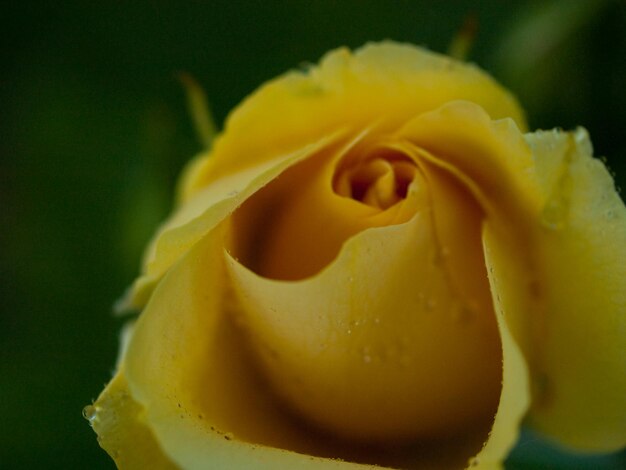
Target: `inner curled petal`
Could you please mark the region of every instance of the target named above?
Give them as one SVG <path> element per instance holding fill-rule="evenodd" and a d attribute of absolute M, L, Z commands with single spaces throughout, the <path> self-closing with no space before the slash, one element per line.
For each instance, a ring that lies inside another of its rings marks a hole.
<path fill-rule="evenodd" d="M 415 177 L 416 167 L 413 162 L 403 159 L 372 158 L 342 172 L 337 179 L 335 185 L 335 192 L 341 196 L 348 197 L 365 204 L 380 209 L 385 210 L 406 198 L 409 185 Z"/>
<path fill-rule="evenodd" d="M 381 145 L 378 140 L 364 132 L 341 146 L 330 147 L 289 169 L 246 201 L 234 214 L 231 220 L 232 236 L 229 251 L 249 269 L 268 278 L 284 280 L 301 280 L 315 275 L 335 259 L 344 243 L 353 236 L 369 228 L 400 224 L 410 220 L 418 211 L 427 210 L 430 204 L 427 188 L 421 172 L 410 158 L 401 152 Z"/>

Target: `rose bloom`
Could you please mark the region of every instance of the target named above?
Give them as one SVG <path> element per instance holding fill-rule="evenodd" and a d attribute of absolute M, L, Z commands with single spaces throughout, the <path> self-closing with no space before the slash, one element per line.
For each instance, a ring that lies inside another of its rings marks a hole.
<path fill-rule="evenodd" d="M 603 163 L 594 158 L 586 130 L 527 133 L 523 112 L 513 97 L 478 68 L 408 45 L 385 42 L 354 51 L 334 50 L 306 71 L 292 71 L 262 86 L 233 111 L 211 150 L 191 163 L 182 177 L 178 205 L 147 248 L 142 272 L 124 300 L 126 306 L 142 310 L 137 322 L 126 330 L 116 375 L 86 412 L 102 446 L 121 468 L 245 469 L 458 468 L 499 468 L 518 438 L 522 419 L 556 442 L 582 452 L 612 452 L 626 445 L 626 210 Z"/>

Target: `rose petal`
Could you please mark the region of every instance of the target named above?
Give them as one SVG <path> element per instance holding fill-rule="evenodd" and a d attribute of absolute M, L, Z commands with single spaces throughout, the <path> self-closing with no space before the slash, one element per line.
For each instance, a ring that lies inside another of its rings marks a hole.
<path fill-rule="evenodd" d="M 193 161 L 181 184 L 183 200 L 187 201 L 211 182 L 221 181 L 221 176 L 235 175 L 231 185 L 213 190 L 199 200 L 216 196 L 220 189 L 228 189 L 222 198 L 233 191 L 242 191 L 246 185 L 237 183 L 240 173 L 245 181 L 271 167 L 277 155 L 289 155 L 345 127 L 346 121 L 354 128 L 362 128 L 388 114 L 387 109 L 394 109 L 391 121 L 401 122 L 416 114 L 433 109 L 452 99 L 466 99 L 479 103 L 494 117 L 512 116 L 523 127 L 524 121 L 523 114 L 513 97 L 479 69 L 417 47 L 389 42 L 365 46 L 353 55 L 345 48 L 328 53 L 318 66 L 307 73 L 292 72 L 266 84 L 235 110 L 227 122 L 226 131 L 216 142 L 215 147 L 209 155 Z M 126 304 L 136 308 L 144 303 L 158 275 L 148 273 L 155 259 L 156 241 L 147 250 L 143 276 L 136 281 L 132 294 L 127 297 Z M 189 210 L 182 210 L 198 215 L 197 203 L 192 203 Z M 200 204 L 201 209 L 207 208 L 205 202 Z"/>
<path fill-rule="evenodd" d="M 482 470 L 497 470 L 503 468 L 503 462 L 515 445 L 519 437 L 521 424 L 528 410 L 530 403 L 530 388 L 527 364 L 523 354 L 511 333 L 506 321 L 500 300 L 494 295 L 494 303 L 502 347 L 502 388 L 497 412 L 490 433 L 480 453 L 469 461 L 469 467 Z M 495 281 L 491 280 L 493 286 Z"/>
<path fill-rule="evenodd" d="M 208 185 L 198 192 L 175 211 L 154 236 L 145 253 L 142 274 L 135 282 L 118 306 L 118 310 L 142 308 L 147 301 L 156 283 L 175 261 L 203 236 L 225 219 L 245 200 L 292 165 L 323 150 L 337 140 L 341 132 L 335 132 L 310 145 L 301 148 L 289 154 L 284 154 L 227 176 Z"/>
<path fill-rule="evenodd" d="M 435 109 L 449 101 L 461 99 L 478 103 L 494 119 L 510 117 L 521 127 L 525 126 L 524 115 L 515 98 L 484 72 L 471 64 L 466 64 L 412 45 L 387 42 L 367 44 L 353 53 L 344 48 L 328 52 L 317 66 L 311 66 L 305 71 L 292 71 L 267 83 L 244 101 L 228 118 L 224 134 L 217 139 L 211 157 L 195 165 L 195 169 L 185 180 L 183 194 L 191 195 L 209 182 L 226 175 L 271 159 L 276 155 L 291 153 L 305 144 L 315 142 L 349 123 L 354 129 L 363 128 L 385 116 L 391 129 L 421 113 Z"/>
<path fill-rule="evenodd" d="M 219 215 L 242 201 L 243 197 L 232 197 L 236 190 L 244 197 L 251 193 L 245 189 L 252 179 L 274 166 L 276 160 L 293 156 L 304 148 L 310 151 L 329 135 L 334 135 L 349 122 L 353 129 L 363 128 L 385 116 L 390 128 L 419 113 L 434 109 L 450 100 L 464 99 L 479 103 L 494 118 L 510 116 L 524 127 L 523 113 L 514 98 L 490 77 L 479 69 L 411 45 L 384 42 L 379 44 L 369 44 L 352 54 L 346 49 L 331 51 L 321 60 L 320 65 L 305 72 L 291 72 L 267 83 L 234 110 L 227 122 L 225 131 L 216 141 L 211 153 L 193 161 L 185 173 L 180 192 L 183 204 L 159 232 L 146 251 L 143 272 L 126 295 L 118 304 L 118 310 L 141 308 L 147 300 L 156 282 L 178 256 L 220 219 Z M 183 222 L 191 222 L 197 218 L 194 224 L 175 236 L 166 234 Z M 220 206 L 209 212 L 218 214 L 198 218 L 201 213 L 214 205 Z M 258 182 L 259 187 L 272 178 L 267 175 Z"/>
<path fill-rule="evenodd" d="M 580 129 L 572 133 L 554 131 L 526 135 L 535 157 L 535 177 L 541 186 L 543 202 L 542 227 L 537 236 L 538 259 L 542 261 L 541 283 L 537 294 L 544 301 L 544 310 L 533 313 L 533 372 L 535 384 L 531 422 L 540 430 L 564 444 L 583 451 L 607 452 L 618 450 L 626 444 L 626 208 L 617 193 L 612 179 L 602 162 L 592 157 L 591 144 L 585 131 Z M 510 284 L 502 285 L 501 294 L 510 315 L 524 315 L 511 303 Z M 499 273 L 509 265 L 507 251 L 499 250 L 497 259 L 493 260 L 494 269 Z"/>
<path fill-rule="evenodd" d="M 510 118 L 494 122 L 480 107 L 468 102 L 453 102 L 437 110 L 417 117 L 398 132 L 398 138 L 407 139 L 418 151 L 419 157 L 448 174 L 469 191 L 482 208 L 485 226 L 496 235 L 508 249 L 514 261 L 510 263 L 509 276 L 517 276 L 512 282 L 518 295 L 518 301 L 532 310 L 536 305 L 538 299 L 530 295 L 531 287 L 536 284 L 539 269 L 537 255 L 531 248 L 535 229 L 539 222 L 542 205 L 540 185 L 533 174 L 533 155 L 522 134 Z M 506 315 L 506 321 L 515 339 L 525 353 L 532 349 L 527 316 Z M 450 264 L 463 263 L 464 257 L 450 257 Z M 455 236 L 454 231 L 440 229 L 440 236 Z M 451 271 L 457 273 L 466 273 L 464 266 L 460 264 Z M 458 278 L 457 283 L 463 282 L 463 278 Z"/>
<path fill-rule="evenodd" d="M 106 450 L 116 463 L 117 467 L 125 469 L 146 468 L 158 470 L 178 469 L 164 454 L 150 429 L 144 421 L 144 410 L 131 396 L 123 372 L 119 371 L 102 392 L 93 406 L 94 415 L 89 418 L 94 431 L 98 434 L 98 441 L 101 447 Z"/>
<path fill-rule="evenodd" d="M 547 434 L 567 445 L 587 451 L 613 451 L 626 445 L 626 360 L 625 351 L 626 271 L 626 211 L 604 166 L 591 156 L 591 146 L 583 130 L 573 134 L 555 132 L 526 135 L 530 148 L 510 121 L 493 122 L 477 107 L 468 103 L 453 103 L 437 111 L 418 117 L 400 132 L 415 145 L 427 150 L 422 156 L 453 174 L 469 188 L 484 208 L 487 215 L 484 238 L 493 291 L 502 307 L 504 317 L 530 368 L 533 388 L 532 422 Z"/>
<path fill-rule="evenodd" d="M 289 168 L 277 180 L 270 183 L 251 197 L 233 214 L 231 230 L 233 235 L 233 241 L 229 247 L 234 256 L 254 271 L 272 279 L 295 280 L 313 276 L 334 259 L 347 239 L 367 228 L 407 222 L 418 210 L 427 208 L 429 203 L 427 186 L 418 171 L 415 171 L 405 197 L 389 208 L 384 209 L 338 194 L 333 187 L 333 181 L 339 168 L 352 157 L 381 156 L 389 150 L 373 136 L 367 136 L 369 130 L 352 140 L 353 145 L 343 147 L 333 154 L 328 152 L 312 157 Z"/>
<path fill-rule="evenodd" d="M 441 452 L 424 453 L 424 459 L 456 460 L 459 466 L 482 445 L 494 414 L 500 390 L 501 355 L 499 341 L 492 312 L 476 313 L 468 323 L 457 316 L 461 306 L 450 287 L 444 268 L 433 262 L 436 249 L 432 223 L 427 215 L 419 214 L 405 224 L 368 229 L 347 241 L 336 260 L 316 276 L 297 282 L 283 282 L 260 277 L 231 258 L 228 265 L 243 303 L 244 321 L 265 370 L 278 395 L 294 409 L 322 429 L 354 439 L 406 442 L 422 436 L 435 449 L 438 444 L 433 438 L 450 437 L 462 432 L 465 442 Z M 411 456 L 419 463 L 420 454 Z"/>
<path fill-rule="evenodd" d="M 218 228 L 201 240 L 170 270 L 159 284 L 137 323 L 124 360 L 125 371 L 131 396 L 144 410 L 144 418 L 167 456 L 177 464 L 186 469 L 225 468 L 273 469 L 278 468 L 320 468 L 357 469 L 370 467 L 300 454 L 280 449 L 290 449 L 324 455 L 332 455 L 332 442 L 312 439 L 311 435 L 280 410 L 250 365 L 240 333 L 233 324 L 232 313 L 220 292 L 225 292 L 222 257 L 223 230 Z"/>

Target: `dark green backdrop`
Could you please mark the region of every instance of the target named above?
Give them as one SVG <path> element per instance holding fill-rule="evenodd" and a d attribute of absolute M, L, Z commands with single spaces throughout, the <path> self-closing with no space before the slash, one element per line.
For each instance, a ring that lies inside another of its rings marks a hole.
<path fill-rule="evenodd" d="M 121 321 L 111 315 L 111 305 L 135 276 L 141 251 L 151 232 L 168 211 L 175 178 L 184 163 L 199 149 L 185 109 L 184 98 L 174 73 L 188 70 L 209 93 L 218 122 L 247 94 L 264 81 L 304 61 L 316 61 L 326 50 L 342 45 L 356 47 L 369 40 L 392 39 L 414 42 L 443 52 L 468 13 L 477 15 L 479 29 L 471 57 L 519 95 L 527 109 L 532 127 L 572 127 L 581 124 L 589 129 L 598 155 L 605 155 L 623 187 L 626 177 L 626 4 L 618 1 L 507 2 L 503 1 L 252 1 L 172 2 L 143 0 L 63 3 L 4 2 L 0 10 L 0 224 L 0 300 L 2 307 L 0 331 L 0 468 L 114 468 L 81 414 L 81 408 L 95 398 L 112 373 Z M 542 444 L 528 435 L 509 461 L 509 468 L 623 468 L 624 454 L 601 459 L 571 459 Z"/>

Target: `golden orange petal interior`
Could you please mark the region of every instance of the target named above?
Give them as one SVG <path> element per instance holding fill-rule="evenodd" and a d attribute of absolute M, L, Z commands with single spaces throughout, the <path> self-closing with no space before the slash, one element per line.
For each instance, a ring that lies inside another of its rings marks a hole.
<path fill-rule="evenodd" d="M 379 209 L 385 210 L 406 198 L 409 186 L 415 178 L 417 169 L 414 162 L 406 158 L 394 156 L 388 152 L 388 155 L 377 155 L 343 171 L 336 176 L 334 186 L 335 192 L 340 195 Z"/>
<path fill-rule="evenodd" d="M 233 216 L 233 237 L 228 247 L 230 253 L 253 271 L 270 279 L 299 280 L 314 276 L 336 257 L 345 241 L 365 229 L 406 222 L 421 208 L 428 205 L 426 186 L 419 169 L 411 159 L 401 153 L 365 136 L 325 150 L 286 171 L 282 176 L 263 188 L 240 207 Z"/>

